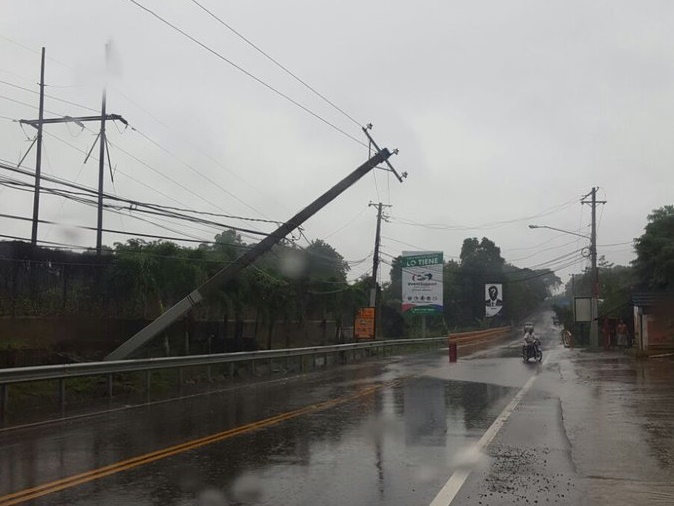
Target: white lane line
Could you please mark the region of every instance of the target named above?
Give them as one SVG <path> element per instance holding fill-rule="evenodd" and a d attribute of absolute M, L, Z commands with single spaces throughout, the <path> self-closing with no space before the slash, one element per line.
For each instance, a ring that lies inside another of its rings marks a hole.
<path fill-rule="evenodd" d="M 476 444 L 475 449 L 480 452 L 484 450 L 492 441 L 505 424 L 518 405 L 531 387 L 539 374 L 534 374 L 525 384 L 487 430 Z M 430 506 L 449 506 L 455 498 L 472 471 L 468 469 L 458 469 L 453 474 L 431 503 Z M 546 365 L 551 355 L 548 355 L 541 365 Z"/>

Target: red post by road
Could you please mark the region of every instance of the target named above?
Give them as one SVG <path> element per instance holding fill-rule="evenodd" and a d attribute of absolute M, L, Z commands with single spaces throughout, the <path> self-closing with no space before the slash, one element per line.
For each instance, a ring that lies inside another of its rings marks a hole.
<path fill-rule="evenodd" d="M 457 345 L 455 341 L 449 340 L 449 362 L 452 363 L 457 362 L 458 354 L 458 350 Z"/>

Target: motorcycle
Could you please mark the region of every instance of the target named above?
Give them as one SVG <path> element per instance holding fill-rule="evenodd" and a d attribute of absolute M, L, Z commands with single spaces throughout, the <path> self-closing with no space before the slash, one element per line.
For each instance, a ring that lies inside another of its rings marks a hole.
<path fill-rule="evenodd" d="M 540 345 L 540 341 L 538 338 L 534 338 L 532 342 L 523 344 L 522 347 L 522 356 L 524 361 L 528 363 L 530 358 L 534 358 L 536 361 L 541 362 L 542 360 L 542 353 Z"/>

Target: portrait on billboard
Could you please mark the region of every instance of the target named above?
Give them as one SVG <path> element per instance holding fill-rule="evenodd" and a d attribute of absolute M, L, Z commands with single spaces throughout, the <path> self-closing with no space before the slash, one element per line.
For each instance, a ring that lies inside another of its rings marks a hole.
<path fill-rule="evenodd" d="M 503 307 L 502 294 L 502 284 L 485 284 L 485 297 L 486 317 L 492 317 L 500 313 Z"/>

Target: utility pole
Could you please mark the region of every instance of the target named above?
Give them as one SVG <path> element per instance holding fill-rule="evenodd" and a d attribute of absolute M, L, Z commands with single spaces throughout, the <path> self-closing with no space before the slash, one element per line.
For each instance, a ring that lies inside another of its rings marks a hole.
<path fill-rule="evenodd" d="M 133 336 L 108 355 L 104 360 L 119 360 L 127 358 L 133 353 L 190 311 L 210 293 L 228 283 L 260 256 L 268 251 L 288 234 L 297 228 L 368 173 L 380 163 L 387 162 L 392 154 L 387 148 L 378 149 L 373 156 L 326 192 L 296 214 L 277 229 L 252 247 L 201 285 L 180 301 L 175 304 L 147 326 Z"/>
<path fill-rule="evenodd" d="M 591 266 L 591 281 L 592 285 L 591 300 L 590 344 L 591 349 L 597 349 L 599 346 L 598 307 L 599 287 L 599 279 L 597 263 L 597 234 L 596 209 L 599 204 L 605 204 L 607 201 L 597 201 L 596 195 L 598 188 L 594 186 L 591 191 L 587 196 L 591 196 L 591 201 L 582 200 L 581 203 L 591 205 L 591 242 L 590 246 Z"/>
<path fill-rule="evenodd" d="M 109 151 L 107 151 L 106 128 L 106 121 L 119 121 L 128 127 L 128 122 L 121 116 L 117 114 L 107 114 L 106 107 L 106 91 L 104 87 L 102 98 L 102 108 L 101 115 L 95 116 L 82 116 L 76 117 L 66 116 L 59 118 L 44 118 L 44 83 L 45 61 L 45 48 L 42 49 L 39 116 L 37 120 L 20 120 L 19 123 L 34 127 L 37 131 L 37 141 L 35 183 L 31 241 L 32 245 L 37 245 L 37 232 L 39 220 L 39 204 L 41 169 L 42 137 L 43 126 L 49 124 L 74 123 L 84 129 L 84 122 L 100 122 L 100 131 L 98 137 L 100 142 L 99 151 L 99 170 L 96 248 L 98 256 L 102 251 L 102 233 L 105 159 L 107 152 L 108 165 L 110 161 Z M 106 44 L 106 69 L 108 57 L 109 48 Z M 86 159 L 85 164 L 95 145 L 95 141 Z"/>
<path fill-rule="evenodd" d="M 44 115 L 44 96 L 45 62 L 45 47 L 42 47 L 41 56 L 41 70 L 39 100 L 39 110 L 37 126 L 37 137 L 36 160 L 34 194 L 31 242 L 31 246 L 36 246 L 37 240 L 39 213 L 39 206 L 41 178 L 42 139 L 42 135 Z"/>
<path fill-rule="evenodd" d="M 104 179 L 106 144 L 106 89 L 104 87 L 102 95 L 101 118 L 99 138 L 99 169 L 98 192 L 97 224 L 96 247 L 96 254 L 100 257 L 102 250 L 102 238 L 103 216 L 103 201 Z M 106 54 L 107 52 L 107 44 L 106 46 Z"/>
<path fill-rule="evenodd" d="M 380 257 L 379 253 L 380 243 L 381 222 L 383 218 L 383 208 L 387 207 L 391 207 L 391 205 L 386 205 L 381 202 L 377 204 L 370 202 L 368 206 L 377 208 L 377 221 L 374 247 L 372 277 L 372 284 L 370 292 L 370 307 L 375 307 L 375 336 L 376 338 L 379 327 L 377 323 L 379 319 L 378 294 L 378 286 L 377 279 Z"/>

